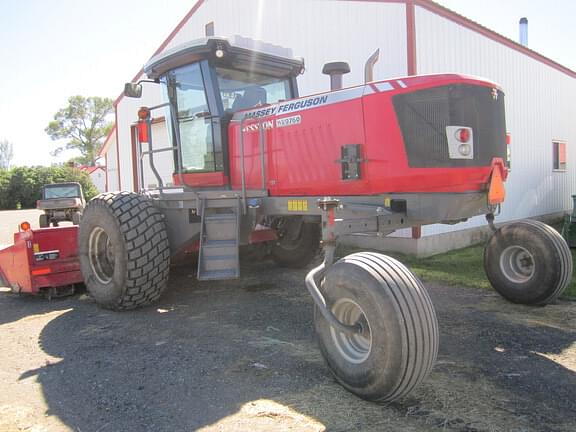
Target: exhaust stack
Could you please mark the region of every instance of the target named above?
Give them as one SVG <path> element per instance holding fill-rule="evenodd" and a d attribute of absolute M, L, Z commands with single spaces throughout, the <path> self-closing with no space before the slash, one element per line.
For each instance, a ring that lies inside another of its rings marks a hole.
<path fill-rule="evenodd" d="M 374 81 L 373 73 L 374 69 L 374 65 L 376 64 L 379 59 L 379 49 L 377 49 L 367 60 L 365 64 L 365 83 L 369 82 Z"/>
<path fill-rule="evenodd" d="M 519 24 L 519 43 L 524 46 L 528 47 L 528 18 L 524 17 L 520 19 Z"/>
<path fill-rule="evenodd" d="M 342 88 L 342 76 L 345 74 L 350 72 L 350 66 L 345 62 L 331 62 L 327 63 L 323 66 L 322 73 L 330 76 L 330 88 L 333 92 L 333 90 L 338 90 Z"/>

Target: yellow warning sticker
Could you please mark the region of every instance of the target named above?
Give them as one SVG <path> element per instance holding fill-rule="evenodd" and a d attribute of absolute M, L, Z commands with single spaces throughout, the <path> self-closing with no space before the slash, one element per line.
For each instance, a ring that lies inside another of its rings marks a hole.
<path fill-rule="evenodd" d="M 308 210 L 308 201 L 306 200 L 288 200 L 288 211 L 299 212 L 307 212 Z"/>
<path fill-rule="evenodd" d="M 36 253 L 40 252 L 39 245 L 38 243 L 33 243 L 33 252 Z"/>
<path fill-rule="evenodd" d="M 388 197 L 387 196 L 384 200 L 384 206 L 389 208 L 391 204 L 391 199 Z"/>

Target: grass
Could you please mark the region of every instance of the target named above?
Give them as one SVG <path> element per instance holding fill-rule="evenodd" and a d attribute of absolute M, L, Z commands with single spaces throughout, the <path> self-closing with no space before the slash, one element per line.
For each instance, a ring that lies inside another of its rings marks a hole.
<path fill-rule="evenodd" d="M 483 266 L 483 245 L 477 245 L 425 258 L 418 258 L 395 253 L 385 253 L 394 257 L 406 265 L 420 278 L 425 281 L 433 281 L 448 285 L 463 286 L 477 288 L 485 288 L 492 289 L 486 277 Z M 576 278 L 574 277 L 563 295 L 565 297 L 576 299 Z M 573 253 L 572 258 L 574 267 L 576 270 L 576 260 Z"/>
<path fill-rule="evenodd" d="M 434 281 L 449 285 L 458 285 L 479 288 L 490 288 L 490 285 L 485 275 L 483 267 L 483 246 L 474 246 L 457 250 L 425 258 L 419 258 L 393 253 L 388 254 L 393 256 L 406 265 L 421 279 L 427 281 Z"/>

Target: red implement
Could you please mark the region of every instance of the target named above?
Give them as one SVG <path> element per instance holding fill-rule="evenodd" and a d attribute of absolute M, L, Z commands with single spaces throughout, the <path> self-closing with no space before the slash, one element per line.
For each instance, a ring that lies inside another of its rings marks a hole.
<path fill-rule="evenodd" d="M 14 244 L 0 250 L 0 276 L 4 281 L 4 285 L 11 288 L 14 292 L 23 293 L 39 294 L 44 289 L 67 287 L 84 282 L 80 269 L 77 250 L 77 244 L 78 226 L 67 226 L 66 227 L 48 228 L 21 231 L 14 234 Z"/>

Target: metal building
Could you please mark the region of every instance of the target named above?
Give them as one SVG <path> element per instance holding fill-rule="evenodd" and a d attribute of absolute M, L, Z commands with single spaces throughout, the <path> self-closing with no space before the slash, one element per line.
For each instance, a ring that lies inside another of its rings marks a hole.
<path fill-rule="evenodd" d="M 344 87 L 364 82 L 364 63 L 377 48 L 381 58 L 374 68 L 374 80 L 417 74 L 452 72 L 482 76 L 501 84 L 506 94 L 507 128 L 512 138 L 510 146 L 512 170 L 507 183 L 507 199 L 496 222 L 560 213 L 572 207 L 571 194 L 576 193 L 576 153 L 572 148 L 576 140 L 576 107 L 576 72 L 429 0 L 199 0 L 158 49 L 157 53 L 213 32 L 221 36 L 240 35 L 292 48 L 294 54 L 305 58 L 306 72 L 298 78 L 300 96 L 329 90 L 329 78 L 321 74 L 322 66 L 329 61 L 347 61 L 352 72 L 344 76 Z M 135 190 L 153 185 L 156 181 L 150 172 L 144 172 L 145 185 L 138 185 L 135 122 L 139 106 L 160 104 L 162 99 L 159 88 L 153 84 L 144 84 L 143 98 L 137 100 L 120 97 L 116 100 L 116 127 L 105 143 L 102 153 L 106 157 L 108 190 Z M 397 243 L 410 238 L 407 250 L 420 253 L 467 245 L 474 237 L 472 228 L 486 225 L 481 217 L 454 226 L 434 225 L 395 233 Z M 153 128 L 155 146 L 169 145 L 163 118 L 158 118 Z M 169 152 L 158 158 L 161 173 L 166 182 L 170 182 L 173 165 Z M 145 78 L 141 70 L 132 81 Z"/>

